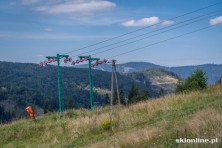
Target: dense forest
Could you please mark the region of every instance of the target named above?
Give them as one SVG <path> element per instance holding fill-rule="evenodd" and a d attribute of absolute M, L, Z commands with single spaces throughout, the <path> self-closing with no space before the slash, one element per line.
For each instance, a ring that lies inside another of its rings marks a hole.
<path fill-rule="evenodd" d="M 11 117 L 20 118 L 26 116 L 25 107 L 29 105 L 32 105 L 37 115 L 38 114 L 42 114 L 48 112 L 55 111 L 58 109 L 57 84 L 57 66 L 48 65 L 45 67 L 40 67 L 36 64 L 20 63 L 0 62 L 0 99 L 1 111 L 8 115 L 9 113 Z M 89 90 L 88 69 L 77 68 L 69 67 L 61 67 L 61 74 L 63 107 L 64 109 L 71 108 L 89 108 Z M 100 106 L 106 103 L 105 97 L 106 98 L 110 91 L 111 79 L 111 73 L 97 70 L 93 70 L 94 98 L 94 104 Z M 135 73 L 132 77 L 127 75 L 123 75 L 118 73 L 119 88 L 124 98 L 128 97 L 128 93 L 132 85 L 135 80 Z M 146 79 L 139 81 L 137 79 L 135 83 L 139 90 L 149 90 L 150 97 L 154 97 L 157 96 L 160 90 L 160 87 L 151 85 L 151 80 L 144 78 Z"/>

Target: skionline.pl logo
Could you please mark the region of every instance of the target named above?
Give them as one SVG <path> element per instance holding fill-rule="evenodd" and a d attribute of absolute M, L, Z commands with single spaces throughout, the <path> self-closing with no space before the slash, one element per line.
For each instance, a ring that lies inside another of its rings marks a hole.
<path fill-rule="evenodd" d="M 218 138 L 209 139 L 195 138 L 190 139 L 192 138 L 178 138 L 180 139 L 176 139 L 176 143 L 210 143 L 215 144 L 213 143 L 218 143 Z"/>

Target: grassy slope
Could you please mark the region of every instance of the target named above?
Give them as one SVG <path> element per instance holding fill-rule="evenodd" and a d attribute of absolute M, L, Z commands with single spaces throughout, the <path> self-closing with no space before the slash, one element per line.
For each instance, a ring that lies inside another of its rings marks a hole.
<path fill-rule="evenodd" d="M 92 113 L 86 110 L 77 110 L 79 111 L 70 110 L 66 112 L 61 116 L 55 113 L 42 117 L 38 117 L 36 125 L 30 120 L 22 120 L 6 125 L 0 125 L 0 145 L 3 147 L 12 147 L 17 146 L 24 147 L 96 147 L 94 148 L 111 146 L 118 147 L 168 147 L 211 147 L 222 147 L 222 113 L 222 92 L 219 90 L 206 90 L 203 92 L 194 92 L 189 94 L 171 95 L 166 96 L 159 99 L 143 102 L 127 107 L 114 108 L 114 114 L 115 126 L 112 132 L 106 129 L 107 121 L 109 121 L 109 107 L 97 109 Z M 180 137 L 185 137 L 184 130 L 187 129 L 187 137 L 190 138 L 219 138 L 220 143 L 216 144 L 176 144 L 175 140 L 178 131 Z M 119 112 L 119 126 L 116 125 L 117 117 L 117 112 Z"/>

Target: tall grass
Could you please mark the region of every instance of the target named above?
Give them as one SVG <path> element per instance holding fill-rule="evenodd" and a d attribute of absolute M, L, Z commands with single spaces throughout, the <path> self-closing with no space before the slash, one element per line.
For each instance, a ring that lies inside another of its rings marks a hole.
<path fill-rule="evenodd" d="M 53 113 L 49 115 L 45 115 L 37 118 L 37 122 L 35 123 L 27 119 L 4 125 L 0 125 L 0 146 L 5 147 L 85 147 L 165 147 L 218 147 L 222 146 L 221 142 L 222 136 L 222 113 L 222 92 L 218 89 L 212 88 L 207 90 L 188 93 L 187 94 L 169 95 L 154 100 L 150 100 L 131 105 L 128 107 L 114 107 L 113 121 L 116 122 L 118 119 L 118 124 L 112 131 L 105 127 L 110 118 L 110 114 L 109 107 L 98 108 L 93 112 L 84 109 L 76 110 L 69 110 L 61 115 L 57 113 Z M 179 136 L 185 136 L 185 130 L 187 131 L 186 136 L 204 138 L 220 138 L 220 143 L 214 144 L 177 144 L 174 140 Z"/>

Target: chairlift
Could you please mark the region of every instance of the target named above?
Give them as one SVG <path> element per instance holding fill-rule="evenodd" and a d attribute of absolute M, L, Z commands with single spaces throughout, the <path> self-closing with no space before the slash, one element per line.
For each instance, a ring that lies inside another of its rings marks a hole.
<path fill-rule="evenodd" d="M 86 61 L 90 58 L 85 57 L 87 58 L 84 58 L 84 61 Z"/>
<path fill-rule="evenodd" d="M 94 62 L 93 64 L 92 62 L 91 67 L 95 67 L 96 66 Z"/>
<path fill-rule="evenodd" d="M 72 61 L 72 58 L 70 56 L 67 61 L 70 62 Z"/>
<path fill-rule="evenodd" d="M 45 60 L 43 63 L 45 64 L 43 65 L 47 65 L 48 63 L 49 62 Z"/>
<path fill-rule="evenodd" d="M 79 58 L 78 61 L 77 59 L 75 63 L 77 64 L 81 63 L 80 62 Z"/>
<path fill-rule="evenodd" d="M 52 62 L 55 62 L 57 60 L 54 58 L 52 58 Z"/>
<path fill-rule="evenodd" d="M 103 60 L 105 64 L 106 63 L 109 61 L 106 59 Z"/>
<path fill-rule="evenodd" d="M 80 58 L 79 60 L 80 62 L 84 62 L 84 58 Z"/>
<path fill-rule="evenodd" d="M 74 61 L 70 64 L 75 65 L 77 63 Z"/>
<path fill-rule="evenodd" d="M 40 67 L 43 67 L 44 65 L 43 61 L 42 63 L 41 61 L 39 64 Z"/>

